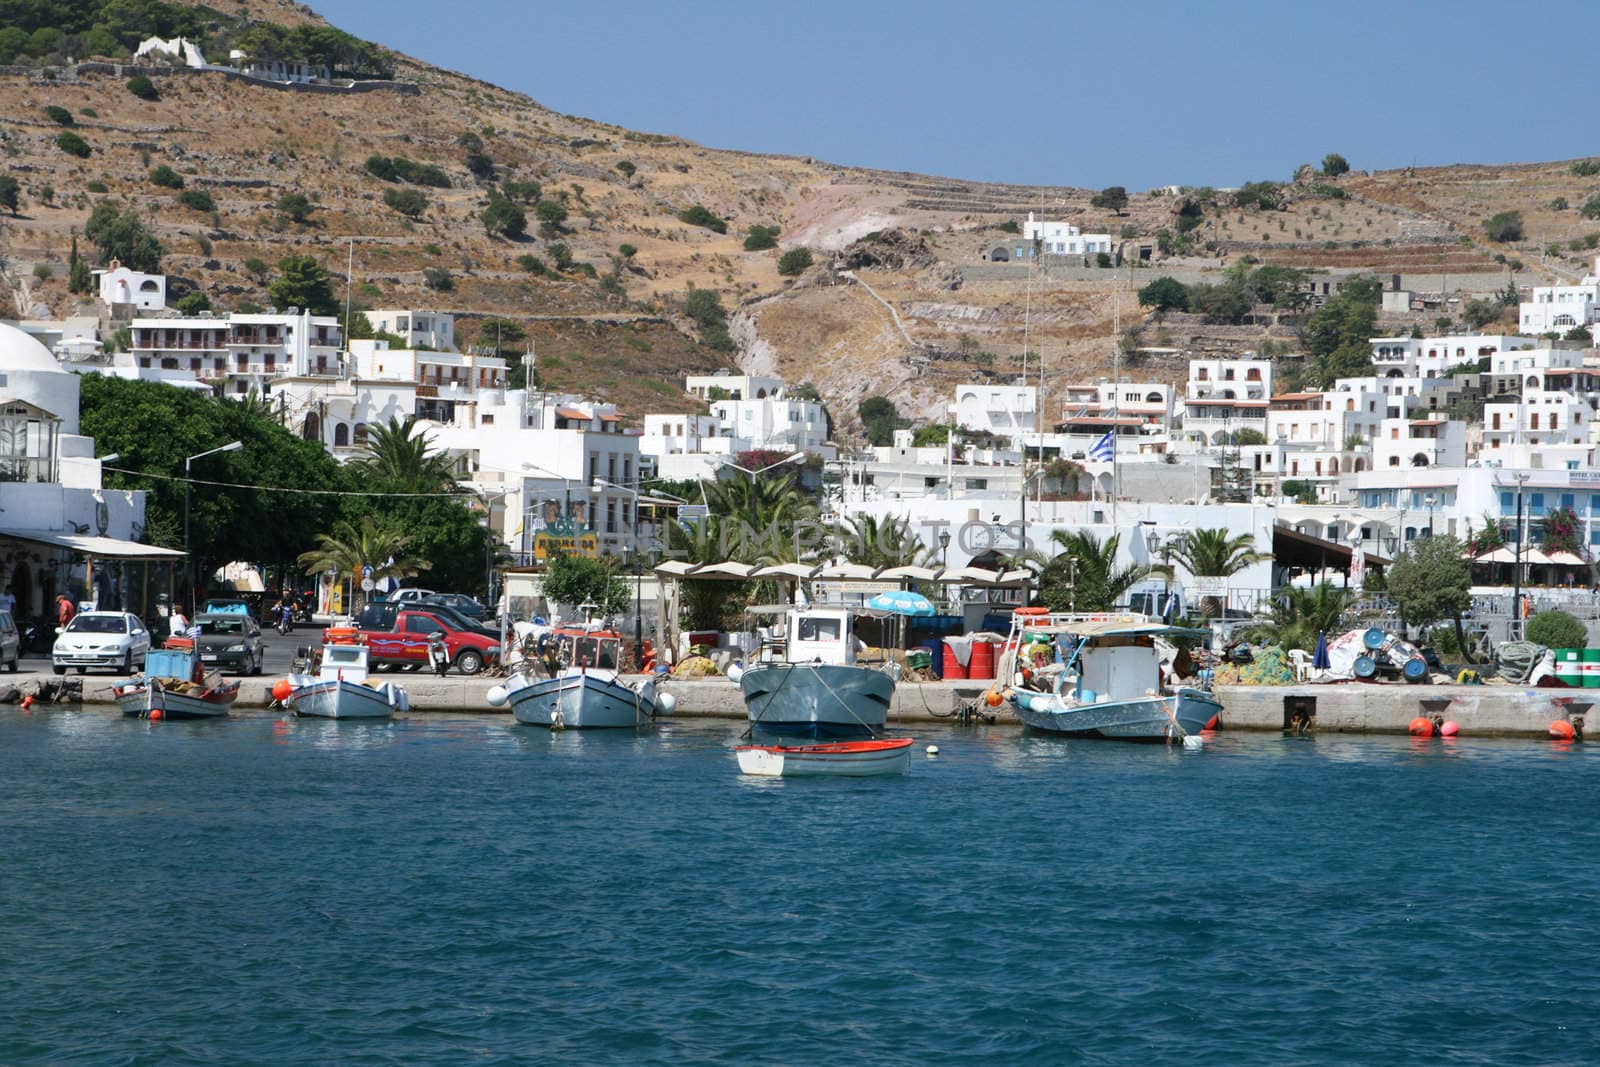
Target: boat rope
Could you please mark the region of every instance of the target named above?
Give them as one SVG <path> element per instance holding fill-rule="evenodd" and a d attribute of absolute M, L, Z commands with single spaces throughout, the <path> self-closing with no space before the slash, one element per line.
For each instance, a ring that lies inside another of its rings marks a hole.
<path fill-rule="evenodd" d="M 852 718 L 869 731 L 873 739 L 880 739 L 880 734 L 876 729 L 860 719 L 846 701 L 835 691 L 829 686 L 815 667 L 807 666 L 807 669 L 811 671 L 818 683 L 834 697 Z"/>
<path fill-rule="evenodd" d="M 765 707 L 770 707 L 772 701 L 787 685 L 799 665 L 794 664 L 783 664 L 787 669 L 779 686 L 768 695 Z M 753 738 L 753 726 L 762 720 L 758 713 L 758 717 L 750 722 L 741 737 L 747 739 Z M 766 665 L 761 669 L 777 669 L 771 665 Z"/>

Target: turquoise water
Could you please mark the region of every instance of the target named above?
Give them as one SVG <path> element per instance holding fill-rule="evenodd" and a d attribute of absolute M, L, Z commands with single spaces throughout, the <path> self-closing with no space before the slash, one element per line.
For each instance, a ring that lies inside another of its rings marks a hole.
<path fill-rule="evenodd" d="M 382 725 L 280 720 L 263 714 L 219 722 L 149 724 L 107 712 L 0 712 L 0 1063 L 787 1063 L 1580 1063 L 1597 1059 L 1594 784 L 1600 779 L 1600 746 L 1222 734 L 1209 751 L 1029 738 L 1001 729 L 917 731 L 943 750 L 902 779 L 822 782 L 741 779 L 730 750 L 736 724 L 682 721 L 637 735 L 554 734 L 510 726 L 505 718 L 411 718 Z"/>

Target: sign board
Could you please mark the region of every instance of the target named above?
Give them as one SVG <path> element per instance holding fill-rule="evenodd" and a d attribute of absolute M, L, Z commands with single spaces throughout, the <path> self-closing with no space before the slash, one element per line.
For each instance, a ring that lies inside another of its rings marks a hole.
<path fill-rule="evenodd" d="M 375 588 L 376 584 L 372 578 L 366 576 L 361 583 L 361 588 L 366 592 L 371 592 Z"/>
<path fill-rule="evenodd" d="M 700 521 L 708 517 L 709 509 L 707 505 L 684 504 L 677 507 L 677 518 L 680 523 L 687 524 Z"/>
<path fill-rule="evenodd" d="M 1195 597 L 1208 596 L 1226 596 L 1228 591 L 1228 579 L 1224 576 L 1193 576 L 1187 584 L 1190 594 Z"/>
<path fill-rule="evenodd" d="M 368 580 L 372 579 L 375 571 L 371 565 L 364 565 L 361 570 L 362 579 Z M 364 586 L 364 588 L 370 588 L 370 586 Z"/>
<path fill-rule="evenodd" d="M 533 535 L 533 551 L 536 562 L 543 564 L 556 554 L 591 558 L 599 558 L 598 532 L 587 525 L 569 518 L 547 523 Z"/>

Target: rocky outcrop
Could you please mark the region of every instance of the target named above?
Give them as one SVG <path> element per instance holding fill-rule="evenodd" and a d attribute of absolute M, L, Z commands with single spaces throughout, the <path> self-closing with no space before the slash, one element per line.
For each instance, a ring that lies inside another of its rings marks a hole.
<path fill-rule="evenodd" d="M 938 260 L 924 237 L 919 234 L 899 229 L 892 229 L 870 234 L 846 247 L 835 259 L 835 269 L 844 270 L 879 269 L 892 270 L 919 270 L 933 266 Z"/>

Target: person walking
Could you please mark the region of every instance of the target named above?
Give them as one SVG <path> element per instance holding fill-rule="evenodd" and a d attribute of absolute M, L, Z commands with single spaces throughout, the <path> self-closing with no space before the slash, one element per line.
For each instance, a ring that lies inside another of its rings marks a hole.
<path fill-rule="evenodd" d="M 58 613 L 58 625 L 64 628 L 70 623 L 77 613 L 72 601 L 64 594 L 58 594 L 56 598 Z"/>

